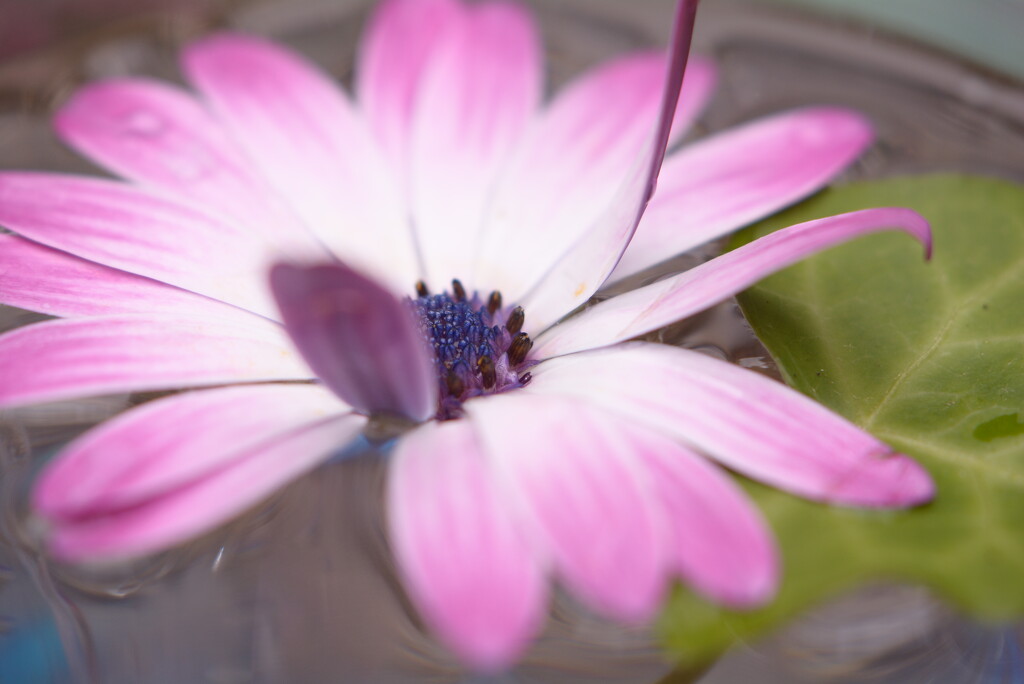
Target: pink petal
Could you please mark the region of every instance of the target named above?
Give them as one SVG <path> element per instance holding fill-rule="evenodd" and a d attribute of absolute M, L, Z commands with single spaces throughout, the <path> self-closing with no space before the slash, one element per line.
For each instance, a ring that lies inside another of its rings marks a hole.
<path fill-rule="evenodd" d="M 632 430 L 606 412 L 560 398 L 532 396 L 516 393 L 488 397 L 465 404 L 500 481 L 505 484 L 509 505 L 515 505 L 537 541 L 538 548 L 550 555 L 565 585 L 595 610 L 624 621 L 648 621 L 657 610 L 666 588 L 667 529 L 651 497 L 651 484 Z"/>
<path fill-rule="evenodd" d="M 20 405 L 103 394 L 243 382 L 310 379 L 310 372 L 297 356 L 279 326 L 257 319 L 245 326 L 227 322 L 171 319 L 131 315 L 49 321 L 20 328 L 0 336 L 0 406 Z"/>
<path fill-rule="evenodd" d="M 389 520 L 394 551 L 408 591 L 426 623 L 464 662 L 481 671 L 498 671 L 512 664 L 525 650 L 531 638 L 540 630 L 546 615 L 547 592 L 541 568 L 525 542 L 513 516 L 500 497 L 468 421 L 451 421 L 425 424 L 401 439 L 397 447 L 388 487 Z"/>
<path fill-rule="evenodd" d="M 666 55 L 659 51 L 639 53 L 613 60 L 588 73 L 560 93 L 523 140 L 500 179 L 485 219 L 474 281 L 499 290 L 511 301 L 518 301 L 604 212 L 650 140 L 652 123 L 657 119 L 665 85 Z M 684 131 L 710 93 L 715 74 L 709 62 L 693 58 L 688 65 L 672 132 Z M 530 258 L 514 258 L 533 244 L 544 248 L 530 250 Z"/>
<path fill-rule="evenodd" d="M 693 588 L 718 603 L 737 608 L 746 608 L 763 604 L 775 595 L 779 579 L 779 561 L 772 534 L 759 512 L 736 484 L 718 468 L 679 444 L 654 432 L 643 436 L 645 456 L 659 500 L 664 509 L 674 537 L 674 567 Z"/>
<path fill-rule="evenodd" d="M 141 504 L 96 516 L 53 521 L 49 544 L 52 554 L 66 561 L 77 562 L 117 559 L 137 556 L 161 550 L 210 530 L 256 503 L 277 489 L 311 469 L 353 439 L 365 424 L 365 418 L 352 414 L 318 421 L 283 436 L 265 442 L 220 469 L 170 492 Z"/>
<path fill-rule="evenodd" d="M 98 427 L 68 446 L 44 471 L 33 490 L 33 508 L 50 519 L 94 517 L 147 502 L 224 467 L 269 440 L 323 418 L 348 412 L 348 408 L 320 386 L 304 383 L 300 385 L 259 385 L 191 392 L 149 402 Z"/>
<path fill-rule="evenodd" d="M 409 307 L 377 283 L 342 264 L 336 263 L 305 268 L 281 263 L 271 270 L 271 285 L 289 334 L 320 380 L 352 406 L 365 413 L 386 412 L 420 421 L 430 417 L 436 410 L 438 387 L 432 358 Z"/>
<path fill-rule="evenodd" d="M 101 264 L 167 283 L 269 316 L 277 314 L 262 282 L 262 269 L 270 258 L 268 245 L 241 229 L 179 202 L 125 184 L 99 179 L 40 173 L 0 172 L 0 224 L 34 241 Z"/>
<path fill-rule="evenodd" d="M 811 221 L 780 230 L 678 275 L 603 301 L 539 336 L 533 352 L 539 359 L 604 346 L 636 337 L 687 317 L 734 295 L 765 277 L 814 253 L 864 234 L 893 229 L 902 230 L 921 241 L 930 255 L 931 235 L 927 222 L 917 213 L 905 208 L 876 208 Z"/>
<path fill-rule="evenodd" d="M 146 314 L 184 318 L 211 318 L 243 321 L 254 319 L 252 314 L 215 300 L 150 279 L 100 265 L 13 235 L 0 235 L 0 303 L 56 316 L 71 317 L 128 314 Z"/>
<path fill-rule="evenodd" d="M 415 103 L 425 69 L 433 53 L 447 39 L 447 32 L 463 19 L 465 11 L 461 3 L 454 0 L 385 0 L 378 4 L 364 32 L 357 62 L 356 83 L 359 103 L 374 134 L 385 151 L 403 186 L 408 182 L 408 160 Z"/>
<path fill-rule="evenodd" d="M 415 258 L 398 192 L 371 134 L 346 97 L 327 75 L 283 48 L 258 38 L 222 33 L 193 44 L 183 54 L 184 71 L 207 100 L 224 127 L 233 134 L 249 160 L 282 196 L 306 225 L 327 247 L 403 292 L 411 288 L 417 277 Z"/>
<path fill-rule="evenodd" d="M 687 443 L 741 473 L 799 496 L 839 504 L 869 507 L 906 507 L 930 501 L 935 491 L 928 473 L 918 464 L 802 394 L 764 376 L 695 352 L 663 345 L 632 343 L 546 361 L 534 369 L 529 391 L 547 396 L 552 394 L 599 405 L 633 421 L 648 426 Z"/>
<path fill-rule="evenodd" d="M 678 6 L 673 32 L 672 49 L 660 112 L 652 128 L 652 136 L 642 154 L 635 159 L 623 183 L 599 217 L 530 291 L 519 301 L 529 313 L 531 324 L 541 331 L 585 302 L 603 283 L 614 268 L 631 239 L 645 207 L 654 191 L 656 178 L 663 159 L 687 62 L 697 0 L 684 0 Z"/>
<path fill-rule="evenodd" d="M 541 92 L 541 60 L 536 27 L 525 8 L 505 2 L 488 2 L 467 7 L 462 20 L 454 23 L 424 69 L 414 112 L 411 167 L 412 208 L 417 236 L 432 284 L 438 289 L 453 278 L 471 279 L 472 258 L 486 203 L 490 199 L 493 183 L 537 108 Z"/>
<path fill-rule="evenodd" d="M 149 187 L 170 193 L 181 199 L 222 214 L 237 224 L 291 253 L 326 256 L 324 251 L 262 179 L 251 171 L 249 164 L 216 119 L 190 95 L 178 89 L 158 82 L 141 79 L 122 79 L 91 84 L 78 91 L 56 116 L 55 125 L 58 134 L 73 147 L 123 177 Z"/>
<path fill-rule="evenodd" d="M 622 278 L 775 212 L 816 191 L 856 159 L 873 140 L 872 125 L 860 114 L 839 108 L 823 107 L 784 113 L 730 130 L 689 147 L 667 159 L 660 173 L 658 188 L 630 244 L 612 277 Z"/>

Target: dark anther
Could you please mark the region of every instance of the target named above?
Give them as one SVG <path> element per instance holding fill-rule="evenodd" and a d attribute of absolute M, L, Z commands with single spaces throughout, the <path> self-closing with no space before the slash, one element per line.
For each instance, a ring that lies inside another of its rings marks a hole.
<path fill-rule="evenodd" d="M 526 386 L 532 379 L 532 373 L 527 372 L 519 376 L 519 381 L 521 386 Z"/>
<path fill-rule="evenodd" d="M 524 311 L 522 307 L 518 306 L 510 313 L 505 326 L 508 332 L 513 335 L 517 334 L 522 329 L 525 317 Z"/>
<path fill-rule="evenodd" d="M 500 291 L 492 291 L 488 298 L 487 309 L 488 313 L 493 316 L 497 310 L 501 308 L 502 304 L 502 297 Z"/>
<path fill-rule="evenodd" d="M 452 290 L 455 300 L 459 302 L 467 301 L 467 294 L 463 285 L 459 279 L 453 279 L 452 284 Z"/>
<path fill-rule="evenodd" d="M 494 363 L 490 356 L 480 356 L 477 362 L 478 369 L 481 374 L 482 382 L 484 389 L 490 389 L 496 384 L 496 371 Z"/>
<path fill-rule="evenodd" d="M 429 291 L 426 284 L 422 279 L 416 282 L 415 288 L 416 292 L 419 297 L 425 297 L 429 295 Z"/>
<path fill-rule="evenodd" d="M 461 396 L 465 388 L 462 380 L 456 372 L 449 371 L 445 379 L 447 389 L 450 396 L 457 397 Z"/>
<path fill-rule="evenodd" d="M 533 346 L 533 342 L 525 332 L 519 332 L 513 340 L 508 348 L 507 355 L 510 365 L 513 366 L 517 365 L 524 361 L 528 353 Z"/>

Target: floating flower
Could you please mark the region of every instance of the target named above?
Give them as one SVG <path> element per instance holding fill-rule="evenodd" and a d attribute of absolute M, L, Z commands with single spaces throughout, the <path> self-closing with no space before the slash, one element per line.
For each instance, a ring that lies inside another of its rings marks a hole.
<path fill-rule="evenodd" d="M 129 182 L 39 173 L 0 173 L 0 224 L 19 234 L 0 236 L 0 302 L 61 317 L 0 336 L 0 405 L 8 406 L 116 392 L 213 386 L 144 403 L 76 440 L 44 470 L 33 492 L 32 509 L 48 523 L 50 551 L 68 561 L 104 560 L 156 551 L 213 528 L 327 458 L 384 415 L 407 421 L 390 457 L 388 515 L 394 551 L 410 597 L 439 638 L 474 668 L 497 669 L 514 661 L 544 621 L 549 575 L 604 616 L 629 621 L 650 619 L 673 576 L 728 607 L 756 606 L 772 597 L 779 579 L 776 549 L 761 516 L 730 478 L 704 457 L 789 492 L 823 502 L 870 507 L 908 507 L 931 498 L 934 486 L 920 466 L 802 395 L 753 372 L 680 348 L 629 341 L 712 305 L 805 255 L 867 232 L 896 227 L 929 244 L 927 223 L 908 209 L 872 209 L 793 226 L 676 276 L 581 309 L 598 288 L 787 205 L 824 184 L 870 142 L 870 128 L 859 115 L 835 108 L 812 108 L 775 116 L 687 147 L 662 163 L 666 146 L 683 132 L 710 92 L 714 71 L 705 61 L 686 64 L 695 2 L 681 3 L 670 56 L 646 52 L 620 58 L 589 72 L 540 108 L 541 66 L 536 29 L 523 7 L 497 1 L 466 6 L 455 0 L 385 0 L 374 14 L 360 53 L 355 104 L 313 67 L 280 47 L 252 37 L 218 34 L 185 49 L 183 71 L 200 96 L 141 78 L 91 84 L 73 96 L 55 120 L 62 139 Z"/>

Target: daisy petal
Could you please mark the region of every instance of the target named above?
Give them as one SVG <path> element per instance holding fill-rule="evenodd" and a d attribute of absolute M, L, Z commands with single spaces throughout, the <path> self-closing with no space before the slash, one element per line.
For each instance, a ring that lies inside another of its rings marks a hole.
<path fill-rule="evenodd" d="M 541 61 L 536 27 L 525 8 L 505 2 L 488 2 L 466 8 L 463 20 L 456 22 L 425 68 L 414 112 L 411 166 L 412 211 L 415 218 L 417 235 L 431 283 L 436 287 L 454 277 L 470 279 L 476 240 L 494 180 L 537 108 L 541 93 Z"/>
<path fill-rule="evenodd" d="M 322 382 L 352 406 L 365 413 L 386 412 L 421 421 L 427 419 L 436 409 L 437 392 L 435 372 L 426 346 L 409 309 L 379 284 L 339 263 L 306 268 L 284 264 L 276 265 L 271 272 L 271 285 L 289 333 L 298 348 Z"/>
<path fill-rule="evenodd" d="M 403 186 L 408 182 L 408 158 L 415 101 L 426 65 L 437 46 L 443 43 L 446 34 L 464 15 L 465 10 L 457 0 L 385 0 L 377 5 L 365 31 L 357 62 L 356 88 L 360 105 L 377 139 L 385 151 Z"/>
<path fill-rule="evenodd" d="M 353 439 L 365 424 L 365 418 L 352 414 L 322 420 L 266 442 L 223 467 L 164 495 L 134 506 L 97 516 L 54 521 L 48 542 L 52 554 L 66 561 L 75 562 L 133 557 L 161 550 L 210 530 L 256 503 L 277 489 L 314 467 Z"/>
<path fill-rule="evenodd" d="M 648 433 L 643 438 L 645 458 L 659 499 L 674 537 L 674 561 L 676 569 L 689 585 L 717 603 L 737 608 L 747 608 L 763 604 L 775 595 L 779 578 L 779 561 L 772 534 L 760 513 L 731 478 L 699 456 L 676 442 L 655 433 Z"/>
<path fill-rule="evenodd" d="M 0 172 L 0 224 L 34 241 L 104 265 L 141 275 L 272 317 L 277 314 L 259 275 L 270 257 L 267 244 L 238 228 L 183 204 L 122 183 L 90 178 L 27 172 Z"/>
<path fill-rule="evenodd" d="M 811 221 L 777 231 L 678 275 L 603 301 L 539 336 L 534 352 L 540 359 L 605 346 L 653 331 L 712 306 L 738 293 L 761 279 L 814 253 L 864 234 L 893 229 L 901 230 L 920 240 L 930 256 L 931 234 L 927 222 L 917 213 L 905 208 L 875 208 Z"/>
<path fill-rule="evenodd" d="M 150 279 L 100 265 L 13 235 L 0 235 L 0 303 L 55 316 L 72 317 L 126 314 L 149 314 L 157 316 L 253 320 L 252 314 L 215 300 Z"/>
<path fill-rule="evenodd" d="M 931 500 L 935 488 L 927 472 L 911 458 L 894 452 L 889 446 L 807 397 L 764 376 L 699 353 L 664 345 L 632 343 L 547 361 L 534 370 L 530 391 L 595 403 L 640 424 L 647 425 L 687 443 L 749 477 L 806 498 L 833 503 L 867 507 L 906 507 Z"/>
<path fill-rule="evenodd" d="M 183 53 L 183 67 L 189 78 L 209 102 L 216 115 L 244 149 L 249 160 L 285 199 L 311 232 L 345 260 L 371 272 L 400 291 L 406 291 L 417 278 L 415 258 L 397 190 L 384 161 L 367 128 L 341 90 L 327 76 L 289 51 L 258 38 L 222 33 L 193 44 Z"/>
<path fill-rule="evenodd" d="M 666 54 L 651 51 L 614 59 L 574 82 L 556 98 L 521 142 L 499 180 L 494 197 L 488 205 L 477 258 L 475 282 L 486 282 L 516 302 L 558 259 L 605 212 L 607 199 L 614 196 L 651 137 L 651 122 L 657 118 L 665 86 Z M 690 58 L 678 104 L 673 134 L 686 129 L 710 93 L 714 79 L 714 68 L 705 60 Z M 533 250 L 529 259 L 508 258 L 529 246 L 543 244 L 544 250 Z"/>
<path fill-rule="evenodd" d="M 678 5 L 674 27 L 671 52 L 660 112 L 645 150 L 635 160 L 625 179 L 602 214 L 519 302 L 530 312 L 531 324 L 542 330 L 585 302 L 602 285 L 614 268 L 631 239 L 646 205 L 653 193 L 658 172 L 664 157 L 689 51 L 697 0 L 685 0 Z"/>
<path fill-rule="evenodd" d="M 667 159 L 660 173 L 658 187 L 630 245 L 611 278 L 625 277 L 773 213 L 816 191 L 859 156 L 874 138 L 871 124 L 859 113 L 832 107 L 821 107 L 785 113 L 730 130 L 688 147 Z"/>
<path fill-rule="evenodd" d="M 350 411 L 322 386 L 304 385 L 260 385 L 191 392 L 149 402 L 98 427 L 72 443 L 45 469 L 33 491 L 33 508 L 47 518 L 71 519 L 99 515 L 142 504 L 221 468 L 273 438 L 320 419 Z"/>
<path fill-rule="evenodd" d="M 409 594 L 431 629 L 464 661 L 482 671 L 499 671 L 514 663 L 543 624 L 547 599 L 543 573 L 497 490 L 469 423 L 463 420 L 423 425 L 399 441 L 391 468 L 387 499 L 392 542 Z"/>
<path fill-rule="evenodd" d="M 655 613 L 666 588 L 667 530 L 652 500 L 648 473 L 640 456 L 641 447 L 614 415 L 558 397 L 525 396 L 519 392 L 468 402 L 465 407 L 475 425 L 498 478 L 505 483 L 509 504 L 518 507 L 539 548 L 549 554 L 566 586 L 593 608 L 613 618 L 629 621 L 645 621 Z M 515 435 L 509 435 L 509 426 L 516 426 Z"/>
<path fill-rule="evenodd" d="M 246 161 L 219 123 L 189 94 L 171 86 L 143 79 L 119 79 L 88 85 L 78 91 L 56 116 L 54 126 L 62 139 L 80 152 L 125 178 L 146 186 L 175 194 L 180 198 L 223 214 L 290 253 L 326 256 L 322 246 L 311 237 L 260 178 L 252 174 Z"/>
<path fill-rule="evenodd" d="M 49 321 L 20 328 L 0 336 L 0 406 L 20 405 L 103 394 L 256 381 L 310 379 L 310 372 L 296 355 L 280 327 L 255 318 L 253 324 L 244 326 L 215 321 L 179 320 L 132 315 Z"/>

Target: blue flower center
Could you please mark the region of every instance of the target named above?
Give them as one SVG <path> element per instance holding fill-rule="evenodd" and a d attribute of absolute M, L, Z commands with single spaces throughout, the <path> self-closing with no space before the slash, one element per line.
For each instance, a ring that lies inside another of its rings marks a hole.
<path fill-rule="evenodd" d="M 527 385 L 532 375 L 526 370 L 535 363 L 527 358 L 534 342 L 522 330 L 525 315 L 521 307 L 503 308 L 501 294 L 495 290 L 484 301 L 474 293 L 469 297 L 460 281 L 453 280 L 451 291 L 431 295 L 423 282 L 416 283 L 417 298 L 408 300 L 414 311 L 425 342 L 432 348 L 438 380 L 439 406 L 437 418 L 443 421 L 460 416 L 462 403 L 472 397 L 505 391 Z"/>

